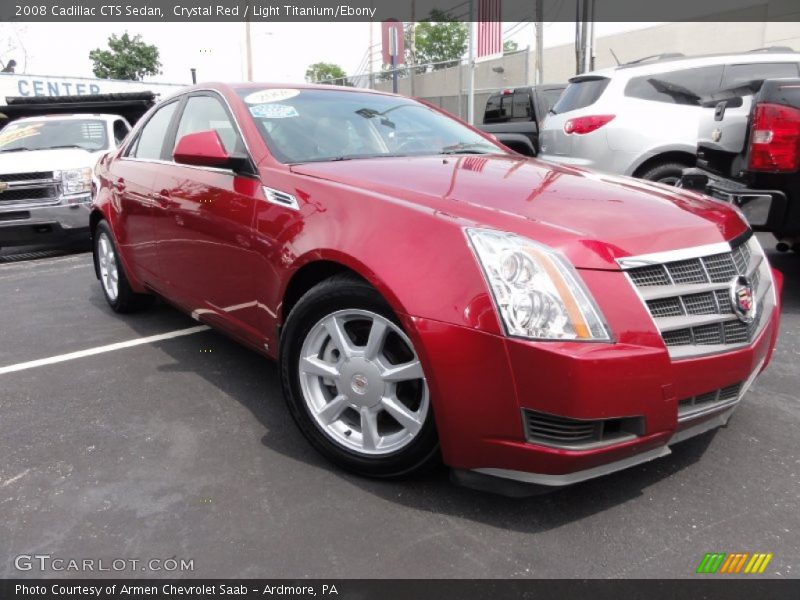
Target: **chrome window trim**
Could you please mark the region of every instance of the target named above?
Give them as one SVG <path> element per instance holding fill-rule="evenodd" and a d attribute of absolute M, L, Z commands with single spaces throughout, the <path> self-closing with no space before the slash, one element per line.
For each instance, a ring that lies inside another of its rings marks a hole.
<path fill-rule="evenodd" d="M 134 134 L 121 152 L 117 160 L 132 160 L 142 162 L 151 162 L 159 164 L 178 165 L 190 168 L 220 172 L 234 173 L 229 169 L 223 169 L 212 167 L 202 167 L 190 165 L 159 159 L 140 159 L 129 155 L 132 146 L 136 143 L 143 129 L 152 118 L 156 111 L 172 102 L 180 103 L 199 92 L 214 94 L 220 98 L 227 109 L 237 133 L 243 144 L 249 160 L 255 166 L 256 164 L 246 138 L 242 133 L 241 125 L 228 99 L 220 92 L 211 88 L 195 88 L 172 96 L 166 101 L 154 107 L 154 112 L 142 124 L 138 125 Z M 181 118 L 184 113 L 181 111 Z"/>

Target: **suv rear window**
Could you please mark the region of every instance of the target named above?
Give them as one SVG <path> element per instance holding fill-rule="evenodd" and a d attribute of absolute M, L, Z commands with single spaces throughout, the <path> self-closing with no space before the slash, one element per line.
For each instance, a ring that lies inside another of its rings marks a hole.
<path fill-rule="evenodd" d="M 677 104 L 692 105 L 699 105 L 703 99 L 707 99 L 720 88 L 723 69 L 721 65 L 687 69 L 663 73 L 651 74 L 633 78 L 627 83 L 624 93 L 627 96 L 646 100 Z"/>
<path fill-rule="evenodd" d="M 601 77 L 594 77 L 571 81 L 552 110 L 558 114 L 568 112 L 589 106 L 598 100 L 610 82 L 609 78 Z"/>

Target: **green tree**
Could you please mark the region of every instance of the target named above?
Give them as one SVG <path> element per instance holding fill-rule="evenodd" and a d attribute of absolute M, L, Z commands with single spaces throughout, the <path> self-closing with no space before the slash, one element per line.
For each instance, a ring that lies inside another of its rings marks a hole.
<path fill-rule="evenodd" d="M 464 54 L 467 48 L 468 25 L 455 20 L 439 10 L 432 10 L 429 18 L 417 25 L 415 31 L 416 63 L 442 63 L 431 67 L 434 71 L 456 65 Z"/>
<path fill-rule="evenodd" d="M 506 40 L 503 44 L 503 53 L 506 54 L 516 52 L 518 49 L 518 45 L 516 41 L 512 40 Z"/>
<path fill-rule="evenodd" d="M 311 83 L 317 82 L 326 83 L 341 83 L 346 85 L 346 73 L 338 64 L 323 62 L 319 62 L 311 65 L 307 68 L 305 75 L 306 80 Z M 342 80 L 341 82 L 328 80 Z"/>
<path fill-rule="evenodd" d="M 108 40 L 108 50 L 98 48 L 90 51 L 89 57 L 93 62 L 93 73 L 99 78 L 110 79 L 141 80 L 144 76 L 160 74 L 161 64 L 159 60 L 159 52 L 157 46 L 144 43 L 139 35 L 131 37 L 126 31 L 120 38 L 113 33 Z"/>

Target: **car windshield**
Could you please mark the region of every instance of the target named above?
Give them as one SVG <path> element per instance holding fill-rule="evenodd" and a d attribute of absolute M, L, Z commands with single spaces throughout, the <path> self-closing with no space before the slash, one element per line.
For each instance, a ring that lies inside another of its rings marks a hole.
<path fill-rule="evenodd" d="M 267 145 L 275 158 L 284 163 L 299 163 L 397 156 L 504 153 L 501 148 L 458 122 L 422 104 L 407 98 L 370 93 L 309 89 L 250 89 L 239 92 Z"/>
<path fill-rule="evenodd" d="M 13 122 L 6 126 L 0 133 L 0 152 L 30 151 L 63 148 L 79 148 L 89 151 L 96 151 L 108 149 L 108 138 L 105 121 L 94 119 L 45 119 L 36 121 Z"/>

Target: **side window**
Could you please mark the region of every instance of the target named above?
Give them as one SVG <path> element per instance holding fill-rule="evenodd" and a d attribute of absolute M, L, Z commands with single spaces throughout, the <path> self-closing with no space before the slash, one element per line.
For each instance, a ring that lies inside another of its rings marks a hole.
<path fill-rule="evenodd" d="M 489 97 L 486 105 L 484 117 L 484 121 L 488 123 L 489 122 L 498 120 L 500 117 L 500 113 L 501 107 L 500 102 L 501 96 L 498 94 L 494 94 Z"/>
<path fill-rule="evenodd" d="M 173 115 L 179 102 L 174 101 L 157 110 L 145 125 L 141 131 L 133 149 L 130 155 L 137 158 L 152 159 L 161 159 L 164 141 Z"/>
<path fill-rule="evenodd" d="M 221 102 L 216 98 L 209 96 L 192 96 L 188 100 L 183 111 L 177 130 L 176 143 L 186 134 L 210 130 L 216 130 L 227 152 L 232 153 L 236 150 L 238 135 L 232 122 Z"/>
<path fill-rule="evenodd" d="M 727 89 L 755 80 L 775 78 L 795 78 L 799 75 L 797 63 L 790 63 L 761 63 L 728 65 L 725 69 L 725 74 L 723 79 L 722 88 Z"/>
<path fill-rule="evenodd" d="M 512 114 L 512 95 L 502 95 L 501 100 L 501 108 L 499 117 L 504 120 L 506 120 L 510 118 Z"/>
<path fill-rule="evenodd" d="M 649 75 L 632 78 L 625 87 L 625 95 L 631 97 L 654 101 L 677 104 L 697 105 L 702 101 L 720 89 L 723 67 L 719 66 L 703 67 Z"/>
<path fill-rule="evenodd" d="M 116 119 L 113 124 L 113 134 L 115 142 L 117 146 L 123 141 L 129 130 L 128 126 L 122 119 Z"/>
<path fill-rule="evenodd" d="M 531 107 L 530 98 L 527 92 L 520 91 L 513 93 L 513 119 L 530 120 L 531 116 Z"/>

